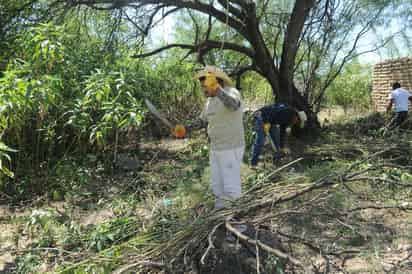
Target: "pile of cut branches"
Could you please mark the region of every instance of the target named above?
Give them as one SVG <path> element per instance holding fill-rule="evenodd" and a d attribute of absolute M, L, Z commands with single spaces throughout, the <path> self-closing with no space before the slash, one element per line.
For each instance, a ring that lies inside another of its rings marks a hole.
<path fill-rule="evenodd" d="M 394 145 L 383 150 L 377 151 L 357 161 L 346 163 L 316 179 L 294 172 L 290 167 L 298 163 L 299 159 L 267 174 L 254 182 L 241 199 L 228 209 L 219 211 L 209 211 L 178 225 L 173 233 L 168 230 L 168 239 L 161 235 L 166 234 L 161 229 L 168 229 L 167 224 L 137 236 L 132 240 L 110 249 L 75 265 L 100 261 L 110 261 L 118 274 L 138 270 L 147 273 L 222 273 L 273 273 L 280 271 L 291 273 L 327 273 L 344 270 L 350 259 L 369 252 L 376 247 L 371 244 L 379 242 L 384 246 L 393 240 L 386 235 L 392 233 L 397 229 L 382 221 L 377 223 L 375 213 L 383 211 L 398 214 L 412 210 L 411 189 L 411 166 L 402 166 L 393 162 L 393 154 L 405 153 L 409 155 L 411 148 L 405 149 Z M 246 224 L 246 231 L 238 228 Z M 111 256 L 117 252 L 121 255 L 116 257 Z"/>

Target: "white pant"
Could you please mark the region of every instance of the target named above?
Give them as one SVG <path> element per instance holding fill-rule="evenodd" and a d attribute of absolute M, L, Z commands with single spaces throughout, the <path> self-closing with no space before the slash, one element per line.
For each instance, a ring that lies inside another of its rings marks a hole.
<path fill-rule="evenodd" d="M 215 208 L 218 209 L 225 207 L 225 201 L 230 201 L 240 197 L 241 195 L 241 186 L 240 167 L 244 151 L 244 146 L 238 148 L 220 151 L 211 151 L 209 156 L 211 171 L 211 182 L 212 190 L 216 198 L 215 204 Z"/>

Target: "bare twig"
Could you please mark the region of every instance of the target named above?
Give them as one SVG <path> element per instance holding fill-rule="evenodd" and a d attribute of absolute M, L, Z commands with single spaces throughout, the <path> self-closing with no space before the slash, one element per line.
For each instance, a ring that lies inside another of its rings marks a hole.
<path fill-rule="evenodd" d="M 257 274 L 260 274 L 260 261 L 259 250 L 259 246 L 256 242 L 255 246 L 256 252 L 256 264 Z M 255 238 L 257 241 L 258 239 L 258 229 L 256 229 Z"/>
<path fill-rule="evenodd" d="M 203 266 L 205 263 L 204 261 L 207 255 L 212 248 L 214 248 L 213 242 L 212 238 L 218 227 L 222 225 L 224 223 L 220 223 L 216 225 L 209 234 L 208 239 L 208 247 L 202 256 L 200 261 Z"/>

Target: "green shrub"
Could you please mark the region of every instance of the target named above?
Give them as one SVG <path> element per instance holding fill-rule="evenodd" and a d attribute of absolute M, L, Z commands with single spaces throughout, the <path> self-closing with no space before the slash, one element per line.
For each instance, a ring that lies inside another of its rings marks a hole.
<path fill-rule="evenodd" d="M 334 105 L 343 107 L 345 113 L 349 108 L 353 108 L 356 110 L 367 110 L 371 108 L 371 93 L 372 89 L 371 78 L 371 70 L 370 66 L 361 64 L 354 62 L 355 63 L 348 64 L 338 77 L 335 80 L 328 89 L 326 93 L 326 100 L 330 105 L 334 106 Z"/>

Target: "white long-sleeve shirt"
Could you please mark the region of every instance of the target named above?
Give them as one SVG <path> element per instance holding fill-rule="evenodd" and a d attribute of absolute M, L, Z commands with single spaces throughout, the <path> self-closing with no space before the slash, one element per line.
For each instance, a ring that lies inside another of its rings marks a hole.
<path fill-rule="evenodd" d="M 238 90 L 232 87 L 225 87 L 218 96 L 208 98 L 204 109 L 201 115 L 202 119 L 208 122 L 208 134 L 210 141 L 211 150 L 218 151 L 242 147 L 245 143 L 244 138 L 243 115 L 243 106 L 240 94 Z"/>

